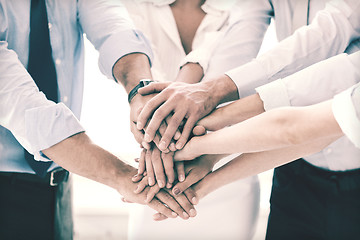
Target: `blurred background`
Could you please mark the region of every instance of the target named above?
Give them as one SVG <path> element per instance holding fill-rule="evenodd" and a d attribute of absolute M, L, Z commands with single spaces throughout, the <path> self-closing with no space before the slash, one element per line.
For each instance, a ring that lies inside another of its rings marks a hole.
<path fill-rule="evenodd" d="M 134 159 L 139 156 L 140 149 L 129 129 L 129 109 L 127 99 L 127 95 L 123 88 L 112 80 L 108 79 L 100 73 L 98 66 L 98 53 L 88 40 L 85 44 L 85 84 L 84 101 L 81 121 L 87 132 L 94 142 L 121 158 L 124 161 L 135 166 Z M 127 232 L 129 211 L 133 205 L 121 202 L 121 196 L 113 189 L 95 182 L 73 174 L 74 186 L 74 210 L 75 240 L 123 240 L 127 239 Z M 261 190 L 260 212 L 257 230 L 253 239 L 258 240 L 264 239 L 269 211 L 269 199 L 271 190 L 272 170 L 259 174 Z M 267 32 L 259 54 L 263 53 L 277 43 L 274 24 L 271 24 Z"/>

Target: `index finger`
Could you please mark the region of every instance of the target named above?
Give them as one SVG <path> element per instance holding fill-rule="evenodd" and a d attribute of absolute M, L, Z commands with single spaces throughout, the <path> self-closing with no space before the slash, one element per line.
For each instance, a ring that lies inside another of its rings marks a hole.
<path fill-rule="evenodd" d="M 162 104 L 167 100 L 166 96 L 164 94 L 160 93 L 152 98 L 147 102 L 145 104 L 143 108 L 139 114 L 137 120 L 137 124 L 136 126 L 138 130 L 144 129 L 145 126 L 148 121 L 152 115 L 160 106 Z M 152 139 L 148 140 L 151 141 Z M 161 120 L 160 123 L 162 122 Z"/>

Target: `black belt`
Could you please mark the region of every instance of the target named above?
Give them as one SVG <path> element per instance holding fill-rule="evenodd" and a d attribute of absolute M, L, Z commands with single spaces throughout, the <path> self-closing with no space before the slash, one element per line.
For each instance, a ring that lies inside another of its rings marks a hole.
<path fill-rule="evenodd" d="M 5 172 L 0 172 L 0 178 L 7 178 L 11 181 L 18 181 L 31 182 L 44 184 L 50 186 L 56 186 L 63 182 L 67 181 L 68 180 L 69 172 L 61 168 L 57 168 L 52 171 L 47 173 L 45 177 L 41 177 L 37 175 L 33 174 L 25 173 Z"/>

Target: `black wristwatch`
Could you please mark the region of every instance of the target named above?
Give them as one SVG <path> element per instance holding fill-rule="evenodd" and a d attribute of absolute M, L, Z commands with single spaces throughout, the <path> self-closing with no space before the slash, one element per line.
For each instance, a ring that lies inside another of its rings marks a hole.
<path fill-rule="evenodd" d="M 130 103 L 133 98 L 135 97 L 138 92 L 138 89 L 147 85 L 154 81 L 150 79 L 142 79 L 138 82 L 140 83 L 134 87 L 130 92 L 128 96 L 128 102 Z"/>

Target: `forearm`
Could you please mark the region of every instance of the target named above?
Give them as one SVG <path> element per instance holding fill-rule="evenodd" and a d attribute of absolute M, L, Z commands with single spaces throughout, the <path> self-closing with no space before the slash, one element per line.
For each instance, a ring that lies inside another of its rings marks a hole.
<path fill-rule="evenodd" d="M 59 165 L 71 172 L 104 184 L 109 186 L 117 190 L 121 190 L 122 178 L 135 169 L 126 164 L 116 157 L 93 143 L 85 133 L 79 133 L 79 134 L 72 136 L 53 146 L 47 149 L 43 150 L 44 154 Z"/>
<path fill-rule="evenodd" d="M 224 128 L 224 127 L 233 125 L 255 116 L 264 112 L 263 103 L 258 94 L 255 94 L 236 101 L 223 107 L 218 108 L 209 115 L 203 119 L 198 122 L 198 125 L 204 126 L 208 130 L 215 131 Z"/>
<path fill-rule="evenodd" d="M 310 142 L 306 144 L 293 146 L 270 151 L 243 154 L 223 166 L 207 176 L 195 186 L 195 189 L 199 198 L 201 198 L 221 187 L 234 181 L 258 174 L 276 167 L 280 166 L 297 159 L 317 152 L 319 151 L 337 139 L 337 137 L 329 137 Z"/>
<path fill-rule="evenodd" d="M 178 81 L 188 83 L 196 83 L 200 82 L 203 76 L 203 70 L 201 66 L 199 64 L 195 63 L 188 63 L 184 65 L 179 72 L 175 80 L 176 82 Z"/>
<path fill-rule="evenodd" d="M 263 151 L 295 145 L 303 144 L 320 138 L 334 136 L 340 136 L 342 133 L 333 115 L 331 108 L 331 100 L 323 103 L 301 108 L 287 108 L 277 109 L 265 113 L 230 127 L 219 130 L 200 137 L 194 140 L 194 145 L 190 148 L 199 150 L 199 154 L 229 153 L 238 153 Z"/>
<path fill-rule="evenodd" d="M 121 58 L 114 64 L 113 69 L 113 75 L 116 81 L 122 84 L 128 94 L 138 83 L 140 79 L 152 78 L 149 61 L 148 57 L 144 54 L 138 53 L 134 53 L 125 56 Z"/>

